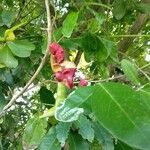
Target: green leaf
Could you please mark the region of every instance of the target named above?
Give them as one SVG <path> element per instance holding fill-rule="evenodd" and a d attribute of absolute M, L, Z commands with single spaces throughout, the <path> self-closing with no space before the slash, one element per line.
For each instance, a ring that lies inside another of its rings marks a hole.
<path fill-rule="evenodd" d="M 93 128 L 95 132 L 95 138 L 99 143 L 100 144 L 102 145 L 103 150 L 114 150 L 114 145 L 112 137 L 110 133 L 98 123 L 97 122 L 93 122 Z"/>
<path fill-rule="evenodd" d="M 40 96 L 40 100 L 42 103 L 49 104 L 54 104 L 55 102 L 54 93 L 53 95 L 52 91 L 49 90 L 45 87 L 41 87 L 40 91 L 39 92 Z"/>
<path fill-rule="evenodd" d="M 115 143 L 115 150 L 139 150 L 132 147 L 130 147 L 126 144 L 120 141 L 117 141 L 116 145 Z"/>
<path fill-rule="evenodd" d="M 63 23 L 62 32 L 63 35 L 68 38 L 70 37 L 76 25 L 76 24 L 78 17 L 78 12 L 70 12 L 67 16 Z"/>
<path fill-rule="evenodd" d="M 131 80 L 134 84 L 139 85 L 140 83 L 138 79 L 138 73 L 136 68 L 134 64 L 128 60 L 124 59 L 121 61 L 121 66 L 123 70 L 123 71 L 129 80 Z"/>
<path fill-rule="evenodd" d="M 81 114 L 85 111 L 84 110 L 83 108 L 79 108 L 80 105 L 87 101 L 90 96 L 91 96 L 94 91 L 93 92 L 93 88 L 79 88 L 78 90 L 74 91 L 68 96 L 66 101 L 63 102 L 63 104 L 58 106 L 56 110 L 55 117 L 58 120 L 64 122 L 71 122 L 77 120 L 80 115 Z"/>
<path fill-rule="evenodd" d="M 73 121 L 73 114 L 70 113 L 75 109 L 82 109 L 86 110 L 87 107 L 92 106 L 92 110 L 100 123 L 101 123 L 103 127 L 107 129 L 113 136 L 130 145 L 131 146 L 144 150 L 149 150 L 150 146 L 150 143 L 148 139 L 150 139 L 150 106 L 149 95 L 143 93 L 139 91 L 134 91 L 131 87 L 117 83 L 105 83 L 94 86 L 81 88 L 75 90 L 72 94 L 71 93 L 63 104 L 58 107 L 61 108 L 56 111 L 56 119 L 57 117 L 65 122 Z M 68 109 L 71 116 L 68 115 Z M 78 114 L 81 114 L 79 110 Z M 79 116 L 74 119 L 78 119 Z"/>
<path fill-rule="evenodd" d="M 13 68 L 17 67 L 18 63 L 18 61 L 13 55 L 8 47 L 9 46 L 4 46 L 0 48 L 0 64 L 7 67 L 12 68 Z"/>
<path fill-rule="evenodd" d="M 88 31 L 92 32 L 90 33 L 95 33 L 99 31 L 100 29 L 100 25 L 98 20 L 94 18 L 93 17 L 90 21 L 90 23 L 88 25 Z"/>
<path fill-rule="evenodd" d="M 90 57 L 86 59 L 90 60 L 91 58 L 96 59 L 97 59 L 97 61 L 101 63 L 102 62 L 106 60 L 109 55 L 108 51 L 109 49 L 107 50 L 101 39 L 94 34 L 88 33 L 87 33 L 83 36 L 82 43 L 82 48 L 85 52 L 85 54 L 88 54 L 86 56 Z"/>
<path fill-rule="evenodd" d="M 12 42 L 7 42 L 8 47 L 10 48 L 13 54 L 19 57 L 29 57 L 31 53 L 31 51 L 35 49 L 35 48 L 34 44 L 33 44 L 27 40 L 16 40 Z"/>
<path fill-rule="evenodd" d="M 58 141 L 61 143 L 61 147 L 63 147 L 65 145 L 65 141 L 67 140 L 69 132 L 71 125 L 71 123 L 67 123 L 59 122 L 56 126 L 56 132 Z"/>
<path fill-rule="evenodd" d="M 78 129 L 79 127 L 79 131 L 78 131 L 80 135 L 81 135 L 83 139 L 86 139 L 90 142 L 92 142 L 94 138 L 94 131 L 92 127 L 91 121 L 88 119 L 83 115 L 82 115 L 77 119 L 79 120 L 75 121 L 75 124 Z"/>
<path fill-rule="evenodd" d="M 143 97 L 141 93 L 135 91 L 131 88 L 125 85 L 123 85 L 115 83 L 107 83 L 105 84 L 100 84 L 99 86 L 93 95 L 92 98 L 93 99 L 92 104 L 93 111 L 97 118 L 100 123 L 107 129 L 112 133 L 112 135 L 116 137 L 122 141 L 136 148 L 138 148 L 144 150 L 149 150 L 150 146 L 149 140 L 147 139 L 150 139 L 150 109 L 149 104 L 147 107 L 147 103 L 150 103 L 146 97 L 143 100 Z"/>
<path fill-rule="evenodd" d="M 56 131 L 55 127 L 51 127 L 47 134 L 46 134 L 42 140 L 42 141 L 38 149 L 39 150 L 61 150 L 61 147 L 57 139 L 56 135 Z"/>
<path fill-rule="evenodd" d="M 138 3 L 140 4 L 136 4 L 137 9 L 142 12 L 145 13 L 146 13 L 150 14 L 150 4 L 144 3 Z"/>
<path fill-rule="evenodd" d="M 1 17 L 2 15 L 2 20 L 5 25 L 7 25 L 7 27 L 10 27 L 15 18 L 16 14 L 16 12 L 7 10 L 3 10 L 2 14 Z"/>
<path fill-rule="evenodd" d="M 46 119 L 40 119 L 38 115 L 37 117 L 35 114 L 34 118 L 32 118 L 28 121 L 24 131 L 23 138 L 23 144 L 25 149 L 36 148 L 37 148 L 40 143 L 41 143 L 42 139 L 45 134 L 46 130 L 45 130 L 47 126 L 47 122 Z"/>
<path fill-rule="evenodd" d="M 116 19 L 119 20 L 123 18 L 126 12 L 126 4 L 124 0 L 115 0 L 113 4 L 113 13 Z"/>
<path fill-rule="evenodd" d="M 3 96 L 1 89 L 0 91 L 0 112 L 1 112 L 6 104 L 6 101 L 4 95 Z"/>
<path fill-rule="evenodd" d="M 70 133 L 69 140 L 69 146 L 71 149 L 72 150 L 89 150 L 89 145 L 84 139 L 83 140 L 81 136 L 75 133 L 71 134 Z"/>

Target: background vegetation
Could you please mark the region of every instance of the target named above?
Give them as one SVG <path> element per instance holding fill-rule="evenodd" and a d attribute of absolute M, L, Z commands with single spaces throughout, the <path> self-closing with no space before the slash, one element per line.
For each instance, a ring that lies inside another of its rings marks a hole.
<path fill-rule="evenodd" d="M 150 7 L 150 0 L 53 0 L 49 1 L 29 0 L 1 0 L 0 7 L 0 110 L 1 114 L 0 121 L 0 149 L 5 150 L 27 150 L 31 149 L 48 150 L 81 150 L 134 150 L 139 149 L 146 150 L 150 150 L 150 64 L 150 23 L 149 19 Z M 57 84 L 50 66 L 49 57 L 47 60 L 48 50 L 47 45 L 54 41 L 58 42 L 65 49 L 68 59 L 75 62 L 79 69 L 85 74 L 91 85 L 86 87 L 81 88 L 76 85 L 73 89 L 66 92 L 70 93 L 63 105 L 59 106 L 55 113 L 55 117 L 40 118 L 44 111 L 52 107 L 55 102 L 55 94 L 57 92 Z M 47 26 L 47 15 L 50 19 L 52 26 Z M 48 13 L 48 6 L 50 9 L 50 16 Z M 34 74 L 38 68 L 39 70 L 36 75 Z M 26 85 L 26 89 L 22 87 Z"/>

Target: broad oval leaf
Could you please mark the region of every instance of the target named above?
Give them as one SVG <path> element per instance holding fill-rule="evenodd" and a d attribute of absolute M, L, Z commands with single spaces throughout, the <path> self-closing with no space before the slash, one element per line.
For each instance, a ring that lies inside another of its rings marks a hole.
<path fill-rule="evenodd" d="M 73 31 L 73 30 L 75 27 L 78 17 L 78 12 L 70 12 L 67 16 L 63 23 L 62 32 L 63 35 L 68 38 L 70 37 Z"/>
<path fill-rule="evenodd" d="M 57 139 L 56 135 L 56 131 L 55 127 L 51 127 L 47 134 L 46 134 L 42 140 L 42 141 L 39 147 L 38 146 L 38 150 L 61 150 L 61 147 Z"/>
<path fill-rule="evenodd" d="M 78 129 L 79 127 L 79 131 L 78 131 L 80 135 L 81 135 L 83 139 L 87 139 L 90 143 L 91 142 L 94 140 L 94 130 L 93 130 L 91 121 L 88 119 L 83 115 L 82 114 L 76 122 L 75 120 L 75 124 Z"/>
<path fill-rule="evenodd" d="M 126 4 L 124 0 L 115 0 L 113 4 L 113 13 L 116 19 L 119 20 L 123 18 L 126 12 Z"/>
<path fill-rule="evenodd" d="M 61 147 L 63 147 L 65 144 L 66 139 L 68 138 L 68 133 L 69 135 L 70 128 L 72 124 L 70 123 L 59 122 L 56 126 L 56 132 L 58 141 L 61 143 Z"/>
<path fill-rule="evenodd" d="M 39 116 L 34 116 L 34 118 L 32 118 L 28 121 L 24 131 L 23 138 L 23 145 L 25 149 L 36 148 L 37 148 L 41 141 L 46 131 L 47 123 L 47 122 L 45 118 L 40 119 Z"/>
<path fill-rule="evenodd" d="M 10 48 L 13 54 L 19 57 L 29 57 L 31 53 L 31 51 L 35 49 L 35 48 L 34 44 L 33 44 L 27 40 L 14 40 L 16 41 L 7 42 L 8 47 Z"/>
<path fill-rule="evenodd" d="M 140 83 L 138 79 L 138 73 L 136 68 L 134 64 L 128 60 L 124 59 L 121 61 L 121 66 L 123 70 L 123 71 L 129 80 L 131 80 L 134 84 L 139 85 Z"/>
<path fill-rule="evenodd" d="M 16 68 L 18 64 L 18 60 L 14 57 L 12 53 L 8 47 L 9 46 L 3 46 L 5 47 L 1 47 L 0 50 L 0 64 L 7 67 L 12 68 Z"/>
<path fill-rule="evenodd" d="M 80 88 L 78 89 L 68 97 L 65 103 L 63 103 L 62 107 L 63 109 L 58 113 L 63 113 L 64 109 L 69 108 L 70 110 L 76 108 L 81 108 L 85 105 L 87 106 L 87 102 L 89 102 L 88 104 L 92 104 L 92 111 L 98 119 L 101 124 L 109 131 L 111 132 L 113 136 L 114 136 L 133 147 L 145 150 L 149 150 L 150 146 L 150 141 L 149 143 L 150 135 L 150 106 L 149 95 L 145 94 L 144 92 L 134 91 L 131 87 L 117 83 L 106 83 L 95 86 Z M 65 115 L 68 113 L 67 112 L 62 114 Z M 70 120 L 65 120 L 66 118 L 65 117 L 64 121 L 68 121 Z"/>
<path fill-rule="evenodd" d="M 116 137 L 126 143 L 136 148 L 142 149 L 145 150 L 149 150 L 150 148 L 150 141 L 149 143 L 150 136 L 150 109 L 149 104 L 147 107 L 147 103 L 150 103 L 149 99 L 143 99 L 142 93 L 137 92 L 125 85 L 118 84 L 114 83 L 108 83 L 104 84 L 100 84 L 95 92 L 92 96 L 93 102 L 92 100 L 92 105 L 93 111 L 95 115 L 98 119 L 101 124 L 107 129 Z"/>

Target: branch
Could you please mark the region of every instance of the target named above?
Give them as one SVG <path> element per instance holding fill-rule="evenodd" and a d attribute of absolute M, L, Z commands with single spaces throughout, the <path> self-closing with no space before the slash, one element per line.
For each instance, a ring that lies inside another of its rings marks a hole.
<path fill-rule="evenodd" d="M 76 56 L 74 62 L 76 65 L 77 66 L 79 62 L 82 55 L 82 51 L 78 51 Z"/>
<path fill-rule="evenodd" d="M 131 34 L 129 35 L 137 34 L 143 27 L 146 23 L 148 19 L 148 14 L 142 14 L 138 15 L 138 16 L 131 28 L 129 29 L 128 34 L 128 35 Z M 134 38 L 135 39 L 134 35 L 133 37 L 124 37 L 124 39 L 120 41 L 120 43 L 118 45 L 118 50 L 124 53 L 124 52 L 128 51 L 127 50 L 133 42 Z"/>
<path fill-rule="evenodd" d="M 131 35 L 138 34 L 138 33 L 143 27 L 145 25 L 149 18 L 149 14 L 139 14 L 137 18 L 131 27 L 128 31 L 128 35 Z M 135 36 L 131 37 L 133 36 L 129 37 L 124 37 L 124 39 L 119 42 L 118 46 L 118 50 L 124 53 L 124 52 L 128 51 L 127 50 L 133 42 L 133 41 L 136 37 L 137 36 L 133 37 Z M 140 2 L 145 3 L 147 3 L 148 6 L 150 4 L 150 0 L 143 0 Z"/>
<path fill-rule="evenodd" d="M 48 40 L 47 49 L 45 54 L 41 61 L 40 65 L 39 66 L 34 74 L 31 78 L 27 83 L 20 93 L 13 97 L 7 105 L 5 106 L 0 114 L 0 116 L 1 116 L 6 113 L 7 109 L 11 106 L 13 105 L 17 98 L 19 98 L 27 89 L 37 76 L 43 67 L 49 54 L 49 50 L 48 47 L 51 42 L 51 35 L 52 31 L 51 20 L 50 11 L 49 4 L 49 0 L 45 0 L 45 3 L 47 15 L 47 28 Z"/>

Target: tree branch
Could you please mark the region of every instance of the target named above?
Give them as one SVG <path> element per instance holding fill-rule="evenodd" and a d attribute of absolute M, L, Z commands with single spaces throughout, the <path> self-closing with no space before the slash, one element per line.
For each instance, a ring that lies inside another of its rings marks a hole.
<path fill-rule="evenodd" d="M 139 14 L 137 18 L 133 24 L 130 29 L 129 29 L 127 34 L 130 35 L 139 34 L 137 33 L 141 30 L 148 20 L 149 16 L 149 14 Z M 118 45 L 118 50 L 124 53 L 124 52 L 128 51 L 127 50 L 133 42 L 133 40 L 136 38 L 134 37 L 124 37 L 123 40 L 120 41 Z M 142 0 L 143 3 L 145 3 L 149 4 L 150 2 L 150 0 Z"/>
<path fill-rule="evenodd" d="M 146 23 L 148 19 L 148 14 L 142 14 L 138 15 L 138 16 L 131 28 L 129 29 L 128 34 L 128 35 L 131 34 L 129 35 L 136 34 L 142 29 L 142 28 Z M 133 42 L 133 40 L 136 38 L 134 37 L 124 37 L 123 40 L 122 39 L 118 45 L 118 50 L 122 52 L 126 52 L 126 51 L 130 46 Z"/>
<path fill-rule="evenodd" d="M 48 40 L 47 49 L 45 54 L 41 61 L 40 65 L 39 66 L 34 74 L 31 78 L 27 83 L 20 93 L 13 97 L 7 105 L 5 106 L 0 114 L 0 116 L 4 115 L 9 107 L 13 105 L 17 98 L 19 98 L 27 89 L 37 76 L 43 67 L 46 61 L 49 54 L 49 48 L 48 50 L 49 45 L 51 42 L 51 34 L 52 32 L 51 19 L 49 4 L 49 0 L 45 0 L 45 3 L 47 15 L 47 28 Z"/>

